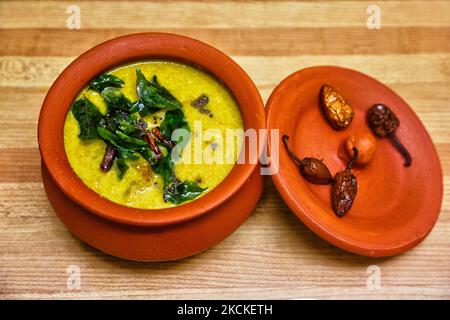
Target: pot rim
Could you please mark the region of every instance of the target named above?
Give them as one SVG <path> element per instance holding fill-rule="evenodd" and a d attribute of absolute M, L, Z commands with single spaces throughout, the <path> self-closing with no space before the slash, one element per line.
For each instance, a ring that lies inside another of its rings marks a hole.
<path fill-rule="evenodd" d="M 59 188 L 70 198 L 88 210 L 104 218 L 121 223 L 144 226 L 158 226 L 184 222 L 200 216 L 219 206 L 237 192 L 249 177 L 258 163 L 264 147 L 263 143 L 258 143 L 258 155 L 256 163 L 235 164 L 225 179 L 212 190 L 198 199 L 172 208 L 154 209 L 139 209 L 119 204 L 105 198 L 85 185 L 71 167 L 64 148 L 63 129 L 66 116 L 74 100 L 79 93 L 95 76 L 124 64 L 146 60 L 170 60 L 193 65 L 207 72 L 223 83 L 234 97 L 240 109 L 244 124 L 244 129 L 255 128 L 259 139 L 259 129 L 264 129 L 266 125 L 264 105 L 258 90 L 246 72 L 226 54 L 209 45 L 194 39 L 176 34 L 148 32 L 126 35 L 104 42 L 87 51 L 74 60 L 58 77 L 48 91 L 40 112 L 38 126 L 38 142 L 42 159 Z M 248 146 L 244 150 L 248 159 Z"/>

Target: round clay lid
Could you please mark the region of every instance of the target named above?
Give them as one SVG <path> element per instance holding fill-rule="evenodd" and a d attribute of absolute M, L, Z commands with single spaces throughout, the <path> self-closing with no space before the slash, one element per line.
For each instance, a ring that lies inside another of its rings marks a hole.
<path fill-rule="evenodd" d="M 375 79 L 354 70 L 330 66 L 321 66 L 300 70 L 284 79 L 273 91 L 266 105 L 269 152 L 275 152 L 275 143 L 279 145 L 279 162 L 274 161 L 278 172 L 272 176 L 278 191 L 296 216 L 307 226 L 322 238 L 347 251 L 366 256 L 390 256 L 399 254 L 415 246 L 429 233 L 439 215 L 443 196 L 443 178 L 440 162 L 431 138 L 417 116 L 405 101 L 389 88 Z M 352 170 L 358 181 L 358 189 L 352 208 L 340 219 L 334 214 L 331 204 L 331 185 L 313 185 L 302 177 L 296 164 L 288 155 L 281 139 L 283 135 L 289 135 L 292 149 L 300 158 L 313 157 L 323 160 L 333 175 L 344 169 L 348 161 L 343 145 L 347 137 L 359 132 L 371 133 L 366 120 L 366 111 L 376 103 L 382 103 L 390 107 L 401 121 L 396 134 L 410 152 L 414 160 L 410 167 L 404 167 L 404 159 L 388 138 L 377 138 L 376 150 L 372 161 L 364 166 L 355 166 Z M 319 91 L 323 84 L 334 86 L 353 108 L 356 115 L 350 125 L 343 130 L 337 131 L 330 126 L 321 110 L 319 102 Z M 279 129 L 279 135 L 271 136 L 270 130 Z"/>

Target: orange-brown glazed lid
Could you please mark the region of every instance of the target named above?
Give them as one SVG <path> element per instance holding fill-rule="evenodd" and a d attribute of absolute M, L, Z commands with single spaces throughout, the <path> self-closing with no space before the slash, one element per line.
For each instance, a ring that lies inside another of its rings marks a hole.
<path fill-rule="evenodd" d="M 349 69 L 329 66 L 321 66 L 299 70 L 285 79 L 275 88 L 266 106 L 268 130 L 279 129 L 278 139 L 268 136 L 269 150 L 274 150 L 273 143 L 279 143 L 279 156 L 278 171 L 272 178 L 280 194 L 297 217 L 320 237 L 345 250 L 365 256 L 390 256 L 402 253 L 418 244 L 430 231 L 439 216 L 443 194 L 443 178 L 440 162 L 432 140 L 418 117 L 403 99 L 385 85 L 366 75 Z M 403 158 L 388 138 L 377 138 L 377 148 L 371 162 L 364 166 L 357 166 L 352 170 L 358 181 L 358 190 L 352 207 L 341 219 L 335 215 L 331 206 L 331 187 L 327 185 L 315 185 L 308 182 L 300 175 L 298 167 L 288 155 L 281 141 L 282 134 L 289 135 L 292 147 L 299 157 L 315 157 L 324 161 L 333 175 L 343 169 L 348 161 L 343 146 L 343 141 L 349 136 L 358 132 L 370 132 L 365 118 L 367 109 L 377 102 L 388 105 L 399 117 L 401 123 L 396 133 L 412 154 L 413 162 L 410 167 L 403 167 Z M 346 129 L 339 131 L 332 129 L 319 108 L 319 90 L 324 83 L 336 88 L 353 107 L 355 114 L 353 121 Z"/>

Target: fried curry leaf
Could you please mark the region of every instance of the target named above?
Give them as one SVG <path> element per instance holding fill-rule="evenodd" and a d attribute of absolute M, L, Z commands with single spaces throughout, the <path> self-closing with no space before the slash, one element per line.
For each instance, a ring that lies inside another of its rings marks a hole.
<path fill-rule="evenodd" d="M 96 127 L 97 127 L 102 117 L 103 116 L 95 105 L 86 98 L 84 97 L 76 101 L 75 101 L 71 108 L 71 110 L 76 120 L 78 121 L 80 130 L 79 138 L 83 140 L 88 140 L 98 138 Z"/>
<path fill-rule="evenodd" d="M 138 151 L 143 147 L 148 147 L 142 139 L 139 143 L 136 143 L 138 139 L 133 139 L 118 131 L 114 133 L 106 129 L 99 125 L 97 128 L 98 135 L 103 139 L 113 145 L 120 152 L 122 151 L 119 149 L 128 150 L 131 152 Z M 127 141 L 121 138 L 123 137 L 127 137 Z M 117 134 L 119 132 L 120 136 Z"/>
<path fill-rule="evenodd" d="M 131 113 L 137 112 L 139 109 L 139 105 L 133 103 L 127 98 L 124 95 L 120 90 L 116 88 L 109 87 L 101 91 L 101 95 L 109 108 L 121 109 Z"/>
<path fill-rule="evenodd" d="M 112 109 L 104 116 L 100 123 L 101 126 L 113 132 L 119 130 L 128 135 L 134 135 L 138 133 L 139 129 L 139 121 L 136 115 L 127 113 L 120 109 Z"/>
<path fill-rule="evenodd" d="M 139 155 L 138 155 L 132 150 L 119 147 L 120 148 L 117 148 L 118 153 L 116 158 L 116 162 L 118 169 L 119 169 L 118 174 L 119 179 L 122 179 L 124 175 L 129 168 L 128 163 L 127 165 L 126 160 L 137 160 L 139 159 Z"/>
<path fill-rule="evenodd" d="M 155 74 L 152 78 L 151 84 L 156 88 L 158 89 L 158 94 L 168 101 L 169 101 L 174 104 L 174 108 L 182 108 L 182 104 L 165 88 L 162 86 L 160 84 L 157 79 L 157 77 Z"/>
<path fill-rule="evenodd" d="M 137 138 L 131 137 L 125 134 L 120 131 L 116 131 L 116 135 L 123 141 L 131 145 L 142 146 L 146 146 L 148 145 L 146 141 Z"/>
<path fill-rule="evenodd" d="M 160 131 L 163 137 L 168 140 L 171 140 L 171 135 L 175 129 L 185 129 L 189 131 L 189 125 L 186 119 L 185 115 L 181 109 L 171 110 L 166 112 L 163 120 L 160 125 Z M 180 142 L 179 140 L 174 142 Z"/>
<path fill-rule="evenodd" d="M 117 166 L 118 170 L 118 177 L 121 181 L 122 180 L 126 172 L 129 168 L 129 167 L 126 162 L 124 158 L 117 157 L 115 161 L 116 161 Z"/>
<path fill-rule="evenodd" d="M 157 164 L 153 166 L 153 170 L 163 178 L 164 184 L 163 192 L 164 200 L 171 202 L 175 204 L 180 204 L 187 201 L 192 200 L 199 196 L 206 189 L 202 188 L 194 182 L 186 180 L 188 181 L 181 182 L 176 176 L 174 170 L 174 165 L 172 161 L 170 153 L 169 153 L 161 159 Z"/>
<path fill-rule="evenodd" d="M 202 192 L 207 189 L 202 188 L 192 181 L 187 180 L 180 183 L 175 183 L 167 188 L 164 194 L 164 199 L 175 204 L 180 204 L 187 201 L 192 200 L 199 196 Z"/>
<path fill-rule="evenodd" d="M 124 86 L 124 81 L 117 77 L 111 74 L 102 74 L 89 83 L 89 88 L 98 92 L 102 92 L 105 88 L 110 87 L 114 87 L 118 88 Z"/>
<path fill-rule="evenodd" d="M 174 173 L 174 165 L 171 158 L 170 154 L 168 154 L 162 158 L 158 161 L 158 163 L 153 166 L 153 170 L 162 177 L 165 185 L 168 185 L 176 181 L 176 177 Z"/>
<path fill-rule="evenodd" d="M 161 109 L 173 110 L 182 108 L 182 104 L 166 89 L 159 84 L 155 75 L 150 83 L 148 80 L 147 80 L 139 68 L 137 68 L 136 71 L 137 78 L 136 82 L 137 88 L 137 92 L 139 99 L 138 105 L 141 116 L 147 115 Z"/>
<path fill-rule="evenodd" d="M 117 152 L 116 161 L 118 169 L 118 176 L 121 180 L 129 167 L 125 160 L 135 160 L 139 159 L 139 154 L 152 164 L 156 162 L 156 160 L 145 141 L 136 138 L 130 137 L 119 131 L 117 131 L 114 133 L 101 126 L 97 126 L 97 131 L 99 136 L 113 146 Z"/>
<path fill-rule="evenodd" d="M 137 150 L 137 151 L 144 159 L 150 163 L 150 165 L 154 165 L 157 161 L 158 160 L 154 152 L 153 153 L 149 147 L 143 147 Z"/>

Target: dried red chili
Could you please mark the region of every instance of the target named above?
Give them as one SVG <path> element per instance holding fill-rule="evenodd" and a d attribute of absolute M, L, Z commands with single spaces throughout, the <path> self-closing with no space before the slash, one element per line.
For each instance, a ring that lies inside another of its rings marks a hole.
<path fill-rule="evenodd" d="M 353 156 L 351 160 L 347 166 L 344 170 L 337 173 L 334 178 L 334 183 L 332 187 L 331 193 L 332 201 L 332 206 L 335 213 L 338 217 L 342 217 L 351 207 L 357 192 L 357 179 L 352 173 L 351 169 L 358 156 L 358 149 L 354 147 L 353 150 Z"/>
<path fill-rule="evenodd" d="M 337 130 L 341 130 L 347 127 L 352 121 L 354 116 L 354 112 L 352 107 L 334 87 L 327 85 L 322 85 L 320 92 L 320 100 L 322 108 L 327 119 L 332 127 Z"/>
<path fill-rule="evenodd" d="M 148 144 L 149 144 L 150 150 L 154 152 L 158 160 L 162 158 L 162 154 L 160 150 L 156 144 L 155 140 L 151 134 L 151 133 L 147 131 L 145 136 Z"/>
<path fill-rule="evenodd" d="M 392 110 L 387 106 L 383 104 L 374 104 L 367 112 L 367 121 L 369 126 L 376 135 L 380 137 L 386 137 L 390 138 L 396 147 L 398 149 L 405 159 L 404 166 L 409 167 L 412 163 L 412 158 L 405 146 L 401 143 L 396 134 L 396 131 L 400 124 L 400 122 L 398 118 Z"/>
<path fill-rule="evenodd" d="M 170 140 L 165 139 L 162 135 L 158 128 L 154 128 L 153 127 L 152 132 L 159 141 L 169 147 L 172 148 L 174 147 L 174 142 Z"/>
<path fill-rule="evenodd" d="M 103 172 L 106 172 L 110 170 L 112 166 L 113 162 L 114 159 L 117 153 L 116 149 L 112 146 L 109 143 L 106 148 L 104 156 L 101 164 L 100 167 Z"/>
<path fill-rule="evenodd" d="M 285 146 L 289 155 L 299 167 L 299 170 L 301 174 L 305 179 L 314 184 L 319 184 L 323 185 L 332 184 L 333 180 L 332 176 L 327 166 L 321 160 L 314 158 L 309 157 L 302 159 L 296 156 L 294 152 L 291 149 L 288 142 L 290 136 L 283 135 L 282 139 Z"/>

